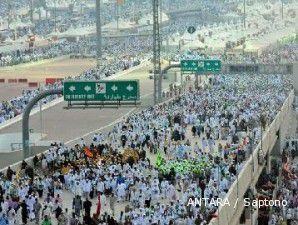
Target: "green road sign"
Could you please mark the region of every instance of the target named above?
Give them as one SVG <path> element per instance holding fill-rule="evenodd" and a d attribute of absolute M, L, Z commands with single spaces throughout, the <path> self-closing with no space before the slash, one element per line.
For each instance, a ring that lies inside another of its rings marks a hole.
<path fill-rule="evenodd" d="M 220 72 L 221 70 L 221 61 L 219 60 L 181 60 L 181 71 L 184 72 L 194 72 L 198 73 L 213 72 L 213 73 Z"/>
<path fill-rule="evenodd" d="M 204 68 L 206 72 L 219 72 L 221 69 L 221 61 L 219 60 L 204 60 Z"/>
<path fill-rule="evenodd" d="M 197 71 L 198 67 L 198 60 L 181 60 L 181 71 L 186 72 L 193 72 Z"/>
<path fill-rule="evenodd" d="M 64 88 L 63 93 L 65 101 L 122 101 L 134 101 L 140 99 L 139 88 L 139 80 L 118 80 L 116 81 L 64 81 Z"/>

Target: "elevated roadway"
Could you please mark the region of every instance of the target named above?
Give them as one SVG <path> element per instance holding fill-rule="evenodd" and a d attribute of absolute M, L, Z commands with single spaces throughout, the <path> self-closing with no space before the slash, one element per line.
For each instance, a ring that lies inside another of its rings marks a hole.
<path fill-rule="evenodd" d="M 93 136 L 95 132 L 99 132 L 113 125 L 117 121 L 130 114 L 148 106 L 153 104 L 153 80 L 150 80 L 148 71 L 152 67 L 147 63 L 137 68 L 133 68 L 128 71 L 125 71 L 111 78 L 114 79 L 140 79 L 140 92 L 142 104 L 136 107 L 114 107 L 83 109 L 64 109 L 63 107 L 67 105 L 67 103 L 60 100 L 57 104 L 42 111 L 42 117 L 39 112 L 30 116 L 29 124 L 34 133 L 39 132 L 47 135 L 41 140 L 45 141 L 58 140 L 67 144 L 70 144 L 78 141 L 82 137 L 88 137 Z M 1 168 L 9 165 L 22 159 L 22 152 L 15 152 L 2 154 L 0 158 L 0 164 Z M 13 133 L 21 132 L 22 126 L 21 120 L 18 121 L 1 129 L 0 130 L 0 134 Z M 173 81 L 173 77 L 163 80 L 163 89 L 168 88 L 170 83 Z M 15 155 L 15 158 L 10 156 Z"/>

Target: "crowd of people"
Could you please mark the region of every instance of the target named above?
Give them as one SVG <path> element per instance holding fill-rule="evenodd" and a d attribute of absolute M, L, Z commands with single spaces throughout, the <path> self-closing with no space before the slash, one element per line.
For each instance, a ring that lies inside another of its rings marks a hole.
<path fill-rule="evenodd" d="M 93 37 L 90 39 L 81 39 L 76 42 L 62 41 L 57 43 L 53 43 L 48 46 L 40 47 L 36 47 L 24 50 L 20 50 L 4 53 L 0 53 L 0 67 L 5 66 L 51 58 L 64 55 L 73 54 L 90 55 L 95 56 L 96 42 Z M 103 58 L 108 58 L 112 55 L 117 55 L 117 58 L 130 57 L 143 57 L 148 56 L 152 48 L 152 37 L 132 37 L 122 38 L 104 38 Z M 200 23 L 205 24 L 214 21 L 210 18 L 199 14 L 197 15 L 179 16 L 177 17 L 173 15 L 167 25 L 162 27 L 163 32 L 162 39 L 171 34 L 181 33 L 185 32 L 188 26 L 196 26 Z M 285 46 L 281 49 L 265 51 L 263 55 L 258 59 L 244 57 L 243 60 L 252 62 L 256 61 L 269 63 L 274 62 L 279 62 L 281 58 L 285 58 L 291 61 L 297 60 L 297 47 L 292 45 Z M 24 91 L 25 95 L 17 97 L 9 102 L 1 102 L 2 110 L 0 122 L 19 114 L 21 111 L 18 107 L 12 110 L 16 101 L 17 105 L 22 105 L 24 97 L 25 99 L 39 91 Z M 163 6 L 167 12 L 182 6 L 186 8 L 193 4 L 191 1 L 184 2 L 182 5 L 180 1 L 164 2 Z M 103 76 L 106 76 L 117 71 L 119 66 L 126 68 L 127 60 L 122 61 L 121 59 L 105 68 Z M 226 8 L 235 7 L 235 4 L 230 3 L 224 5 L 220 5 L 206 1 L 197 4 L 202 5 L 209 11 L 215 7 L 224 12 Z M 130 1 L 120 6 L 121 10 L 120 16 L 129 16 L 128 13 L 133 5 Z M 42 31 L 49 30 L 43 28 L 43 23 L 47 23 L 46 27 L 53 26 L 53 21 L 48 20 L 36 21 L 38 30 Z M 86 24 L 94 19 L 94 12 L 91 11 L 84 15 L 84 20 L 79 21 Z M 181 53 L 174 52 L 173 54 L 167 52 L 162 54 L 167 58 L 181 58 Z M 151 8 L 150 4 L 139 1 L 133 1 L 141 9 Z M 94 77 L 99 76 L 97 72 L 91 75 L 90 73 L 96 71 L 96 69 L 85 72 L 83 77 Z M 104 8 L 109 16 L 113 15 L 109 12 L 114 8 L 107 4 Z M 224 54 L 215 56 L 225 61 L 226 59 Z M 73 21 L 65 17 L 61 16 L 68 22 Z M 28 28 L 24 28 L 24 32 L 29 32 Z M 197 53 L 192 55 L 197 58 Z M 39 33 L 33 29 L 34 33 Z M 73 25 L 69 24 L 66 27 Z M 2 7 L 9 7 L 7 5 Z M 189 21 L 196 21 L 195 23 Z"/>
<path fill-rule="evenodd" d="M 32 222 L 46 224 L 56 221 L 60 224 L 123 224 L 127 225 L 176 224 L 207 224 L 216 214 L 217 207 L 213 205 L 194 207 L 188 206 L 188 200 L 194 197 L 223 198 L 238 175 L 249 153 L 248 148 L 249 141 L 248 132 L 253 132 L 255 142 L 260 141 L 260 118 L 264 118 L 261 126 L 266 127 L 274 118 L 291 88 L 288 81 L 279 75 L 224 75 L 210 78 L 203 87 L 183 93 L 169 102 L 146 109 L 132 115 L 115 125 L 109 133 L 96 133 L 91 141 L 82 139 L 73 147 L 55 143 L 47 152 L 34 157 L 32 167 L 24 161 L 16 172 L 9 167 L 1 180 L 0 193 L 1 207 L 0 220 L 5 224 L 16 224 L 18 220 L 25 224 Z M 186 160 L 194 163 L 198 158 L 212 166 L 201 169 L 204 173 L 185 172 L 172 169 L 167 173 L 161 172 L 155 164 L 157 155 L 161 155 L 166 162 L 179 162 Z M 72 194 L 72 201 L 65 199 L 66 193 Z M 137 156 L 127 153 L 128 150 L 135 152 Z"/>
<path fill-rule="evenodd" d="M 241 55 L 227 57 L 226 53 L 222 53 L 206 54 L 205 52 L 201 52 L 196 50 L 187 49 L 179 52 L 171 52 L 164 55 L 164 58 L 170 61 L 174 61 L 175 62 L 180 61 L 181 57 L 183 59 L 219 59 L 223 62 L 230 63 L 248 63 L 272 64 L 293 63 L 298 61 L 298 46 L 297 41 L 293 43 L 286 44 L 280 45 L 272 45 L 264 49 L 260 55 L 245 55 L 241 54 Z"/>
<path fill-rule="evenodd" d="M 269 224 L 270 225 L 284 225 L 282 224 L 290 225 L 295 224 L 295 221 L 298 221 L 298 196 L 297 192 L 298 188 L 298 179 L 297 175 L 298 171 L 297 164 L 297 152 L 298 148 L 296 140 L 289 140 L 286 147 L 283 152 L 282 156 L 281 179 L 277 188 L 277 194 L 276 198 L 281 201 L 284 200 L 287 204 L 283 207 L 274 207 Z"/>
<path fill-rule="evenodd" d="M 190 198 L 201 197 L 212 199 L 223 198 L 238 175 L 249 153 L 248 146 L 252 140 L 248 139 L 248 132 L 253 132 L 255 142 L 260 141 L 261 135 L 260 119 L 264 128 L 272 121 L 286 98 L 291 87 L 288 80 L 279 75 L 223 75 L 212 78 L 202 88 L 184 93 L 170 102 L 147 109 L 124 119 L 107 134 L 96 133 L 91 141 L 82 139 L 75 147 L 56 143 L 46 152 L 33 158 L 34 166 L 23 162 L 19 170 L 7 169 L 6 174 L 2 174 L 0 181 L 0 224 L 36 224 L 49 225 L 56 222 L 60 225 L 96 224 L 107 225 L 183 225 L 204 225 L 217 215 L 217 207 L 213 205 L 192 207 L 187 204 Z M 100 69 L 90 69 L 71 79 L 88 80 L 100 80 L 119 72 L 140 64 L 141 60 L 150 58 L 148 53 L 152 48 L 152 37 L 131 37 L 124 38 L 104 38 L 103 58 L 105 62 Z M 46 46 L 0 54 L 0 67 L 51 58 L 71 54 L 86 54 L 96 55 L 95 48 L 96 42 L 92 38 L 72 42 L 64 41 Z M 297 218 L 297 175 L 297 165 L 288 156 L 283 162 L 283 187 L 278 196 L 291 202 L 289 207 L 277 210 L 277 214 L 272 217 L 271 224 L 279 224 L 279 217 L 292 221 Z M 297 43 L 276 48 L 265 50 L 259 58 L 242 58 L 247 62 L 278 63 L 286 61 L 298 61 Z M 29 101 L 41 91 L 37 89 L 23 91 L 22 95 L 0 104 L 0 124 L 22 113 Z M 119 16 L 127 19 L 141 16 L 151 11 L 152 3 L 141 1 L 129 1 L 121 7 Z M 190 26 L 195 26 L 189 17 L 182 16 L 169 21 L 168 25 L 162 28 L 164 39 L 166 34 L 183 33 Z M 50 20 L 38 21 L 33 29 L 34 33 L 44 35 L 51 33 L 57 24 Z M 170 60 L 206 58 L 204 54 L 189 50 L 185 53 L 175 52 L 166 56 Z M 217 15 L 227 11 L 223 4 L 207 1 L 194 3 Z M 195 8 L 193 1 L 175 1 L 164 1 L 164 8 L 170 11 L 180 8 Z M 114 7 L 110 5 L 103 10 L 104 23 L 115 20 Z M 74 24 L 68 11 L 59 21 L 58 26 L 60 30 Z M 85 25 L 95 22 L 95 14 L 90 9 L 79 23 Z M 195 172 L 184 167 L 185 162 L 192 164 L 203 162 L 207 166 Z M 162 170 L 156 166 L 156 156 L 161 156 L 164 161 L 166 169 Z M 205 17 L 201 14 L 191 16 L 196 22 L 203 21 Z M 8 16 L 6 11 L 1 9 L 9 6 L 0 2 L 0 15 Z M 45 88 L 62 88 L 62 83 L 58 82 Z M 45 104 L 59 96 L 52 96 L 42 100 Z M 225 55 L 211 56 L 225 61 Z M 135 153 L 136 157 L 127 154 L 128 149 Z M 180 168 L 168 167 L 169 164 L 182 166 Z M 66 194 L 72 196 L 71 201 L 65 198 Z M 132 14 L 132 8 L 140 12 Z M 233 3 L 225 7 L 236 7 Z M 19 33 L 26 32 L 23 28 Z"/>
<path fill-rule="evenodd" d="M 298 60 L 298 43 L 291 43 L 289 44 L 284 44 L 286 45 L 279 46 L 272 48 L 268 48 L 263 51 L 261 55 L 261 60 L 259 60 L 263 63 L 284 63 L 291 62 L 289 63 L 297 62 Z"/>
<path fill-rule="evenodd" d="M 57 42 L 58 43 L 54 42 L 50 45 L 31 48 L 30 49 L 18 50 L 5 53 L 0 53 L 0 67 L 17 65 L 23 63 L 36 61 L 53 58 L 61 56 L 70 55 L 76 55 L 96 57 L 96 42 L 94 38 L 89 39 L 81 39 L 75 42 L 65 40 Z M 103 41 L 105 44 L 102 50 L 102 55 L 103 59 L 110 58 L 137 57 L 137 54 L 141 60 L 150 51 L 151 37 L 133 37 L 119 38 L 104 38 Z"/>

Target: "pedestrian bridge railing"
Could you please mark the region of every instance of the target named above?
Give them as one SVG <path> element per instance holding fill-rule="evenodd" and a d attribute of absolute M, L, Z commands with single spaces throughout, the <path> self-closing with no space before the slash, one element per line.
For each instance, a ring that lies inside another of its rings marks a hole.
<path fill-rule="evenodd" d="M 292 90 L 278 113 L 273 121 L 263 134 L 262 141 L 255 148 L 252 155 L 250 155 L 248 159 L 245 163 L 237 178 L 230 188 L 225 198 L 230 203 L 219 207 L 218 212 L 217 210 L 218 217 L 211 220 L 209 225 L 238 225 L 240 217 L 244 208 L 244 196 L 249 188 L 255 186 L 256 183 L 265 165 L 265 159 L 260 157 L 261 153 L 265 156 L 271 152 L 278 138 L 277 134 L 280 130 L 282 124 L 289 114 L 293 107 L 294 95 L 294 91 Z"/>

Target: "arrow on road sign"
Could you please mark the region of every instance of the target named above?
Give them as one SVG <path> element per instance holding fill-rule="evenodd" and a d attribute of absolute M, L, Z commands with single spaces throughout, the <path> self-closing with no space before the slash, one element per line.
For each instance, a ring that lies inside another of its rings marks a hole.
<path fill-rule="evenodd" d="M 114 92 L 118 90 L 118 87 L 115 85 L 114 84 L 111 88 Z"/>
<path fill-rule="evenodd" d="M 76 90 L 75 86 L 70 86 L 69 89 L 71 92 L 75 91 Z"/>
<path fill-rule="evenodd" d="M 132 91 L 134 88 L 130 85 L 128 85 L 127 88 L 128 91 Z"/>
<path fill-rule="evenodd" d="M 90 86 L 86 86 L 85 85 L 84 90 L 87 92 L 91 91 L 91 87 Z"/>
<path fill-rule="evenodd" d="M 189 65 L 188 64 L 186 61 L 184 64 L 185 67 Z"/>

